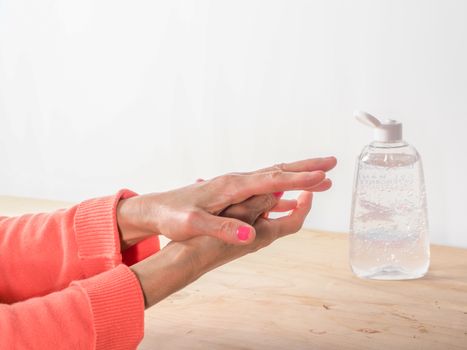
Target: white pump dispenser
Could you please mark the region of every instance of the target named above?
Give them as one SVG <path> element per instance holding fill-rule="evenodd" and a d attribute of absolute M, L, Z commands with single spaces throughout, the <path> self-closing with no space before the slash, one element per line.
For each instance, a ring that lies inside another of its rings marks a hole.
<path fill-rule="evenodd" d="M 355 111 L 353 116 L 362 123 L 373 128 L 374 128 L 374 140 L 380 142 L 396 142 L 402 140 L 402 123 L 392 119 L 382 122 L 378 119 L 372 115 L 366 112 L 362 111 Z"/>

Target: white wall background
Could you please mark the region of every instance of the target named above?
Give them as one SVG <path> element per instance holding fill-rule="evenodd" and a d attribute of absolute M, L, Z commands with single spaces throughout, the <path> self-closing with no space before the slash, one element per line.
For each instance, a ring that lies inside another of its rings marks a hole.
<path fill-rule="evenodd" d="M 467 246 L 466 200 L 467 182 L 467 1 L 393 1 L 340 1 L 334 0 L 310 1 L 140 1 L 92 0 L 70 1 L 0 0 L 0 193 L 78 201 L 88 197 L 112 193 L 123 186 L 142 192 L 163 190 L 193 182 L 198 177 L 209 177 L 226 172 L 254 169 L 274 163 L 322 155 L 337 155 L 341 164 L 332 174 L 335 185 L 331 193 L 316 195 L 314 210 L 307 223 L 308 227 L 342 231 L 347 230 L 355 158 L 364 144 L 370 141 L 370 132 L 351 118 L 353 109 L 364 109 L 380 116 L 404 120 L 406 139 L 418 148 L 425 162 L 431 228 L 433 241 L 452 245 Z"/>

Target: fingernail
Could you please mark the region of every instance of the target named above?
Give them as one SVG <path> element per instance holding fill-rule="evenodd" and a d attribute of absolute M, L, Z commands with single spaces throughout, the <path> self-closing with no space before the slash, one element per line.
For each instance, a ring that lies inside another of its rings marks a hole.
<path fill-rule="evenodd" d="M 276 192 L 272 194 L 277 198 L 281 198 L 283 196 L 284 192 Z"/>
<path fill-rule="evenodd" d="M 240 241 L 244 241 L 248 240 L 248 239 L 250 235 L 250 227 L 246 226 L 240 226 L 237 230 L 236 235 L 237 233 L 237 236 Z"/>

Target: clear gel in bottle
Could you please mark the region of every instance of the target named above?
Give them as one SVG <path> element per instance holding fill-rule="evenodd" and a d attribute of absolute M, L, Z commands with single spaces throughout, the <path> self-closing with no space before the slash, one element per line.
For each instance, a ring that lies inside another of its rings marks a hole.
<path fill-rule="evenodd" d="M 370 114 L 363 112 L 356 112 L 357 119 L 374 129 L 374 141 L 363 149 L 357 163 L 354 186 L 350 228 L 350 264 L 353 272 L 360 278 L 387 280 L 400 280 L 420 278 L 428 271 L 430 259 L 426 196 L 421 158 L 415 148 L 404 141 L 402 137 L 402 124 L 393 120 L 382 122 Z"/>

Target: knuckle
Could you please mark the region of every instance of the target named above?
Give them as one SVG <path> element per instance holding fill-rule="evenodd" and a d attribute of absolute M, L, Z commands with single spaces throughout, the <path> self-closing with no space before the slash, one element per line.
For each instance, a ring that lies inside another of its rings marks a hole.
<path fill-rule="evenodd" d="M 230 204 L 234 202 L 235 196 L 235 192 L 232 190 L 226 188 L 223 192 L 222 195 L 222 196 L 225 201 L 226 202 Z"/>
<path fill-rule="evenodd" d="M 286 165 L 286 163 L 277 163 L 279 164 L 275 164 L 273 167 L 273 169 L 275 169 L 281 171 L 285 171 Z"/>
<path fill-rule="evenodd" d="M 238 173 L 229 173 L 222 176 L 222 179 L 223 177 L 226 184 L 237 182 L 238 180 L 242 175 L 241 175 Z"/>
<path fill-rule="evenodd" d="M 214 180 L 220 188 L 222 188 L 226 186 L 235 181 L 235 180 L 238 176 L 237 174 L 233 173 L 230 173 L 223 175 L 216 178 Z"/>
<path fill-rule="evenodd" d="M 281 171 L 283 170 L 274 170 L 270 172 L 270 177 L 272 180 L 276 180 L 280 178 L 281 177 L 283 172 Z"/>
<path fill-rule="evenodd" d="M 277 203 L 278 201 L 276 197 L 273 194 L 263 195 L 262 209 L 261 207 L 262 212 L 272 209 Z"/>
<path fill-rule="evenodd" d="M 236 228 L 236 227 L 235 223 L 230 220 L 225 220 L 221 223 L 219 231 L 219 235 L 224 238 L 229 238 L 235 230 Z"/>
<path fill-rule="evenodd" d="M 277 200 L 274 195 L 270 194 L 265 195 L 261 195 L 254 198 L 249 205 L 245 210 L 244 216 L 246 221 L 251 224 L 255 222 L 258 217 L 262 214 L 270 210 L 277 204 Z"/>
<path fill-rule="evenodd" d="M 186 212 L 185 219 L 188 222 L 192 222 L 198 220 L 200 216 L 200 212 L 197 210 L 191 209 Z"/>
<path fill-rule="evenodd" d="M 239 178 L 240 180 L 241 175 L 235 174 L 228 174 L 223 177 L 223 180 L 221 184 L 221 189 L 224 194 L 225 198 L 230 202 L 233 202 L 235 198 L 239 195 L 240 191 L 240 183 Z"/>
<path fill-rule="evenodd" d="M 188 210 L 183 214 L 180 226 L 183 232 L 190 232 L 192 231 L 194 226 L 193 223 L 200 219 L 200 213 L 196 210 Z"/>
<path fill-rule="evenodd" d="M 222 179 L 223 177 L 225 183 L 228 183 L 233 181 L 238 175 L 234 173 L 229 173 L 222 176 Z"/>

